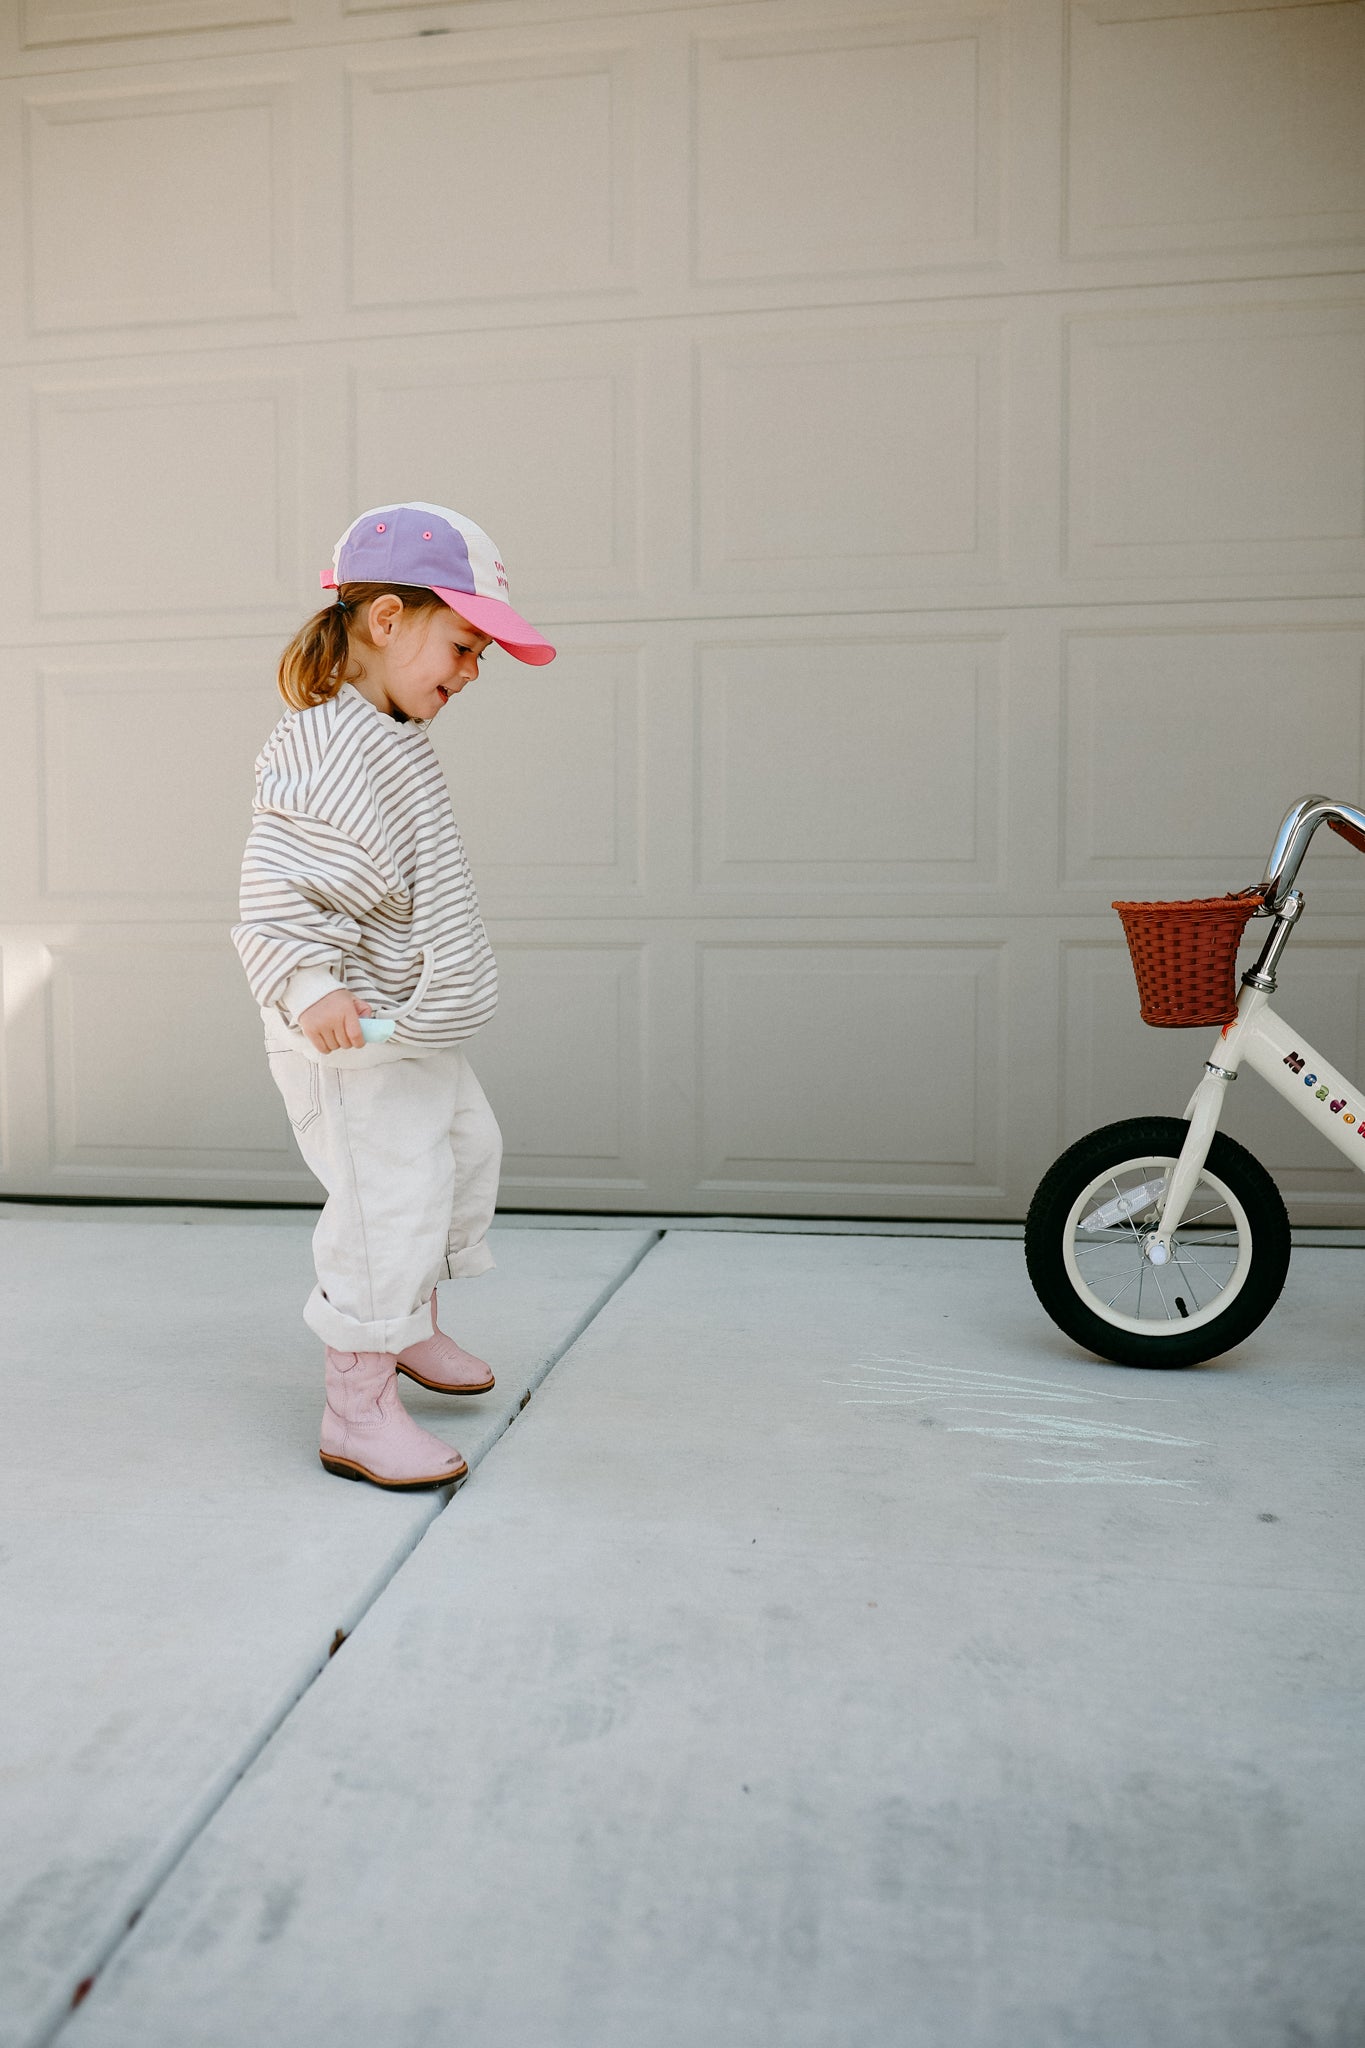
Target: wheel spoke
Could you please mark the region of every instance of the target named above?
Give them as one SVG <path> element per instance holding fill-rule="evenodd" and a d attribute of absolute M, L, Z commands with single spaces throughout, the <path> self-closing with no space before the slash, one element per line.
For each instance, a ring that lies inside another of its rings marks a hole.
<path fill-rule="evenodd" d="M 1204 1256 L 1213 1256 L 1220 1252 L 1226 1252 L 1235 1258 L 1236 1248 L 1235 1243 L 1228 1241 L 1196 1239 L 1177 1239 L 1172 1242 L 1179 1242 L 1186 1254 L 1191 1255 L 1197 1253 Z"/>
<path fill-rule="evenodd" d="M 1199 1302 L 1197 1286 L 1189 1279 L 1185 1265 L 1179 1256 L 1173 1251 L 1173 1262 L 1176 1266 L 1178 1271 L 1185 1277 L 1186 1283 L 1197 1307 L 1201 1309 L 1209 1304 Z M 1221 1292 L 1224 1284 L 1214 1281 L 1215 1294 Z M 1198 1270 L 1207 1271 L 1202 1266 Z M 1213 1275 L 1205 1275 L 1213 1280 Z"/>
<path fill-rule="evenodd" d="M 1211 1273 L 1196 1260 L 1194 1262 L 1216 1288 L 1219 1293 L 1223 1291 L 1228 1283 L 1229 1275 L 1221 1280 Z"/>

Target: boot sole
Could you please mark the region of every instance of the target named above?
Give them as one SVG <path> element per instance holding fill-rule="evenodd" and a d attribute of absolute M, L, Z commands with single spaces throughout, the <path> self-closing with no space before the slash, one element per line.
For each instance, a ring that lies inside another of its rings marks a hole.
<path fill-rule="evenodd" d="M 455 1396 L 481 1395 L 493 1389 L 496 1380 L 492 1377 L 485 1383 L 477 1386 L 453 1386 L 431 1381 L 405 1365 L 398 1363 L 395 1368 L 396 1372 L 408 1378 L 427 1390 Z"/>
<path fill-rule="evenodd" d="M 459 1484 L 468 1476 L 468 1464 L 462 1463 L 455 1471 L 430 1477 L 400 1480 L 387 1479 L 354 1462 L 329 1457 L 320 1452 L 319 1457 L 324 1469 L 335 1476 L 356 1481 L 366 1481 L 386 1490 L 403 1491 L 425 1490 Z"/>

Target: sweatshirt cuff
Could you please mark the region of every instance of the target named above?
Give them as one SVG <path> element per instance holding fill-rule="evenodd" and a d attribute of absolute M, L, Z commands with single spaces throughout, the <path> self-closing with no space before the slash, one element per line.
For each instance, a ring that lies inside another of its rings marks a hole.
<path fill-rule="evenodd" d="M 326 967 L 312 966 L 299 969 L 291 976 L 277 1004 L 295 1024 L 303 1011 L 335 990 L 344 989 L 344 985 Z"/>

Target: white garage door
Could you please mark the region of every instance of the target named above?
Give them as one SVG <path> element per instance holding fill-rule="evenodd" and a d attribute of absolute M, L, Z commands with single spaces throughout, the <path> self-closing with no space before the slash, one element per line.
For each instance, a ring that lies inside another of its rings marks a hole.
<path fill-rule="evenodd" d="M 272 667 L 350 516 L 393 496 L 457 504 L 496 535 L 520 606 L 563 650 L 549 671 L 500 657 L 435 727 L 503 973 L 501 1013 L 471 1049 L 507 1135 L 505 1205 L 874 1216 L 1014 1216 L 1063 1140 L 1112 1115 L 1182 1107 L 1205 1042 L 1142 1028 L 1111 896 L 1212 894 L 1256 879 L 1281 809 L 1309 788 L 1358 798 L 1365 778 L 1365 17 L 1360 6 L 1153 0 L 571 6 L 534 0 L 10 0 L 3 12 L 3 722 L 3 1188 L 41 1194 L 308 1200 L 228 933 L 255 753 L 277 714 Z M 1283 1007 L 1350 1071 L 1365 1078 L 1365 868 L 1336 843 L 1314 854 Z M 1287 1115 L 1244 1098 L 1234 1113 L 1309 1216 L 1359 1218 L 1361 1182 Z"/>

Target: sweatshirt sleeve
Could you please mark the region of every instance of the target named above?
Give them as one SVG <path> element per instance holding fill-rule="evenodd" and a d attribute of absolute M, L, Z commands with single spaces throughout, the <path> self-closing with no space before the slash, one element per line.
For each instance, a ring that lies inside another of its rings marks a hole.
<path fill-rule="evenodd" d="M 314 814 L 262 808 L 254 816 L 243 859 L 239 921 L 231 932 L 257 1004 L 267 1008 L 291 998 L 302 1007 L 326 993 L 329 984 L 343 985 L 345 956 L 356 948 L 360 935 L 359 920 L 392 892 L 395 882 L 356 839 Z"/>

